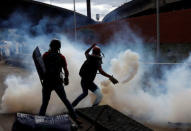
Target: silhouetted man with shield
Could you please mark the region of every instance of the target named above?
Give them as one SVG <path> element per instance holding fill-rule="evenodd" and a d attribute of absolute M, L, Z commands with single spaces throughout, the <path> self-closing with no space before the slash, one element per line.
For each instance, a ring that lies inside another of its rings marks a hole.
<path fill-rule="evenodd" d="M 55 39 L 53 39 L 50 44 L 50 48 L 49 51 L 45 52 L 43 55 L 43 59 L 46 70 L 45 75 L 44 74 L 42 85 L 43 83 L 42 96 L 42 104 L 40 110 L 39 115 L 45 115 L 48 104 L 50 99 L 51 93 L 54 90 L 66 106 L 72 119 L 78 124 L 82 124 L 81 123 L 78 119 L 76 114 L 72 106 L 66 96 L 66 95 L 63 84 L 68 85 L 69 83 L 69 78 L 68 80 L 69 73 L 67 67 L 67 63 L 65 57 L 60 53 L 61 43 L 59 40 Z M 63 80 L 61 76 L 62 70 L 63 69 L 64 71 L 65 77 Z"/>

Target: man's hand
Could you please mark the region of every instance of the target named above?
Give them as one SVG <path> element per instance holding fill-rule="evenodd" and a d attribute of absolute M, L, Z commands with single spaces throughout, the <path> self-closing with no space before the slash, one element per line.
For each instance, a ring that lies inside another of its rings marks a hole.
<path fill-rule="evenodd" d="M 69 84 L 69 81 L 68 77 L 65 77 L 64 80 L 64 84 L 67 85 Z"/>
<path fill-rule="evenodd" d="M 109 79 L 113 84 L 115 84 L 119 83 L 117 79 L 112 76 L 110 76 Z"/>
<path fill-rule="evenodd" d="M 96 43 L 95 43 L 91 46 L 92 48 L 96 46 Z"/>
<path fill-rule="evenodd" d="M 91 47 L 86 50 L 85 52 L 86 58 L 88 56 L 90 51 L 92 50 L 92 47 L 93 49 L 95 45 L 96 47 L 96 43 L 94 43 Z"/>

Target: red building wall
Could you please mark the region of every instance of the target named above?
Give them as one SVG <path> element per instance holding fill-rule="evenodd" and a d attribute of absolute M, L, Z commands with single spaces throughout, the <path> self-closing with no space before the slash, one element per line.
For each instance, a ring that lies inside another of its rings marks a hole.
<path fill-rule="evenodd" d="M 151 43 L 155 42 L 156 38 L 156 16 L 154 13 L 153 15 L 143 16 L 125 19 L 126 20 L 121 20 L 109 23 L 98 24 L 79 28 L 78 31 L 80 30 L 87 29 L 94 31 L 95 34 L 99 37 L 99 41 L 97 42 L 107 43 L 110 39 L 115 33 L 123 28 L 124 23 L 127 23 L 134 32 L 138 33 L 138 35 L 142 37 L 146 42 L 151 42 Z M 174 43 L 191 43 L 191 9 L 186 9 L 184 10 L 174 11 L 160 14 L 160 28 L 161 34 L 160 32 L 161 37 L 161 39 L 160 37 L 161 43 L 165 43 L 169 44 Z"/>

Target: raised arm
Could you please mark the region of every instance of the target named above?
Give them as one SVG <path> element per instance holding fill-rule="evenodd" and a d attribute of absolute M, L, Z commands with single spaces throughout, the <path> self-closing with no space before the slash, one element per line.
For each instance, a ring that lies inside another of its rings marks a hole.
<path fill-rule="evenodd" d="M 85 55 L 86 57 L 90 54 L 89 53 L 91 50 L 96 44 L 94 43 L 92 46 L 85 51 Z"/>

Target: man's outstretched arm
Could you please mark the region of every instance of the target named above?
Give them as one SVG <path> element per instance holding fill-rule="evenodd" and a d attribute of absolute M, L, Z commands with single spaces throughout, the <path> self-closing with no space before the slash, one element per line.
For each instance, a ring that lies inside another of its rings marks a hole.
<path fill-rule="evenodd" d="M 112 76 L 108 74 L 101 68 L 103 67 L 99 67 L 99 69 L 98 69 L 100 73 L 101 74 L 106 77 L 110 78 Z"/>
<path fill-rule="evenodd" d="M 99 67 L 99 69 L 98 69 L 100 73 L 101 74 L 106 77 L 108 77 L 110 81 L 114 84 L 115 84 L 119 83 L 117 79 L 110 75 L 105 72 L 102 68 L 103 67 Z"/>

